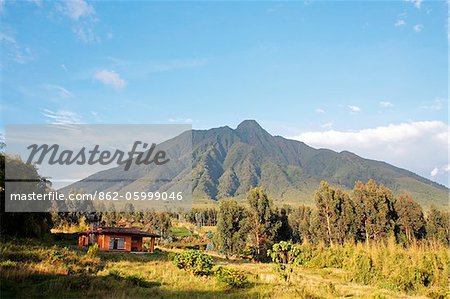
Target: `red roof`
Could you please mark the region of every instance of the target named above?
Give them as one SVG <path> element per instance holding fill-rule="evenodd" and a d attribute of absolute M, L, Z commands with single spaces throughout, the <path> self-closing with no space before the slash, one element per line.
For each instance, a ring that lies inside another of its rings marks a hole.
<path fill-rule="evenodd" d="M 82 232 L 79 232 L 79 234 L 112 234 L 129 235 L 145 237 L 160 237 L 160 235 L 155 234 L 148 231 L 139 230 L 134 228 L 128 228 L 108 227 L 97 227 L 97 228 L 90 230 Z"/>

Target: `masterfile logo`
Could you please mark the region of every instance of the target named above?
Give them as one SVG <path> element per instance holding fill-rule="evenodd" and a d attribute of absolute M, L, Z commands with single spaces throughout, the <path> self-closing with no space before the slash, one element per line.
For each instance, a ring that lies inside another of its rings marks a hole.
<path fill-rule="evenodd" d="M 60 146 L 57 144 L 50 145 L 46 144 L 39 145 L 34 143 L 26 148 L 31 150 L 27 163 L 35 163 L 40 166 L 43 163 L 45 158 L 47 158 L 47 162 L 51 165 L 57 164 L 62 165 L 69 165 L 73 164 L 82 165 L 86 164 L 93 165 L 98 163 L 102 165 L 109 165 L 113 163 L 117 160 L 117 164 L 125 164 L 124 171 L 129 170 L 133 162 L 137 165 L 148 165 L 152 163 L 156 165 L 163 165 L 170 161 L 170 159 L 166 158 L 166 152 L 163 150 L 159 150 L 155 151 L 156 144 L 152 143 L 150 147 L 148 143 L 140 141 L 135 141 L 130 151 L 126 153 L 118 149 L 113 152 L 109 150 L 100 151 L 100 145 L 95 145 L 92 150 L 86 149 L 86 147 L 82 147 L 77 153 L 72 150 L 68 150 L 60 151 Z M 142 145 L 142 151 L 138 151 L 139 145 Z M 39 154 L 37 159 L 34 157 Z"/>
<path fill-rule="evenodd" d="M 6 151 L 9 157 L 16 157 L 29 164 L 33 164 L 39 169 L 39 176 L 34 176 L 21 170 L 14 159 L 7 159 L 5 168 L 6 212 L 39 212 L 51 210 L 62 212 L 70 211 L 83 212 L 90 212 L 112 204 L 119 209 L 126 204 L 132 204 L 134 210 L 172 210 L 189 209 L 192 198 L 191 178 L 192 162 L 192 142 L 191 125 L 164 125 L 152 124 L 150 125 L 73 125 L 69 126 L 59 125 L 11 125 L 6 128 L 5 140 L 7 145 Z"/>

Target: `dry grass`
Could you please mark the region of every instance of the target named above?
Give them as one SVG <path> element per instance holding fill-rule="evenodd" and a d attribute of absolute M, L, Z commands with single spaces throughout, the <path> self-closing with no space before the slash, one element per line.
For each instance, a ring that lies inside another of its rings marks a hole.
<path fill-rule="evenodd" d="M 281 281 L 274 270 L 274 264 L 254 263 L 241 260 L 226 260 L 214 255 L 214 263 L 246 272 L 251 285 L 244 289 L 231 290 L 211 276 L 197 277 L 177 268 L 167 260 L 167 251 L 160 251 L 154 254 L 139 255 L 127 253 L 116 253 L 100 252 L 97 257 L 88 258 L 83 251 L 73 246 L 65 247 L 55 247 L 50 244 L 34 241 L 15 240 L 1 244 L 1 283 L 2 297 L 73 298 L 85 297 L 92 298 L 235 298 L 327 298 L 344 297 L 367 298 L 408 298 L 408 294 L 375 286 L 366 286 L 349 282 L 345 271 L 338 269 L 313 269 L 299 266 L 295 270 L 289 284 Z M 145 286 L 139 285 L 141 281 L 145 282 Z"/>

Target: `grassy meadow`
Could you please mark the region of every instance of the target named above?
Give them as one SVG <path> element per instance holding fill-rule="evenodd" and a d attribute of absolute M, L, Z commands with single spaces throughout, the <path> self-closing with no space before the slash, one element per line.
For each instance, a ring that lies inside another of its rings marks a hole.
<path fill-rule="evenodd" d="M 169 261 L 169 253 L 182 253 L 183 249 L 173 249 L 158 247 L 154 254 L 144 254 L 101 252 L 91 255 L 76 246 L 76 234 L 55 234 L 45 240 L 27 239 L 11 239 L 3 241 L 1 245 L 1 298 L 78 298 L 82 297 L 93 298 L 271 298 L 328 298 L 343 297 L 366 298 L 401 298 L 416 297 L 447 298 L 450 294 L 447 290 L 449 267 L 449 251 L 445 248 L 435 248 L 431 254 L 428 248 L 417 246 L 406 249 L 394 244 L 373 247 L 364 245 L 318 249 L 313 251 L 305 247 L 305 263 L 294 267 L 289 284 L 282 280 L 277 274 L 274 263 L 256 263 L 239 259 L 225 259 L 215 254 L 211 253 L 215 266 L 223 266 L 244 272 L 248 280 L 248 285 L 244 288 L 231 288 L 218 280 L 213 276 L 195 276 L 177 267 Z M 343 256 L 343 252 L 347 252 L 348 260 L 338 260 L 336 256 Z M 421 284 L 416 280 L 423 282 L 425 278 L 426 286 Z"/>

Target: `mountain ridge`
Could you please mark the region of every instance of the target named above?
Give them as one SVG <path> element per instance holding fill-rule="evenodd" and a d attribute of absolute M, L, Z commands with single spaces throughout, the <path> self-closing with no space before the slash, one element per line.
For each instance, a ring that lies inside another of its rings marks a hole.
<path fill-rule="evenodd" d="M 443 205 L 447 203 L 449 191 L 447 187 L 431 181 L 412 172 L 381 161 L 365 159 L 349 151 L 336 152 L 328 149 L 314 149 L 303 142 L 272 135 L 265 130 L 254 120 L 245 120 L 234 129 L 226 126 L 204 130 L 191 130 L 160 144 L 177 158 L 187 154 L 182 149 L 188 149 L 188 138 L 192 137 L 192 172 L 181 168 L 179 174 L 174 174 L 180 182 L 192 179 L 192 187 L 194 199 L 203 199 L 242 198 L 251 187 L 260 186 L 265 188 L 275 201 L 288 202 L 296 202 L 310 204 L 314 199 L 313 195 L 321 180 L 327 180 L 332 184 L 351 191 L 356 180 L 366 181 L 371 178 L 385 185 L 396 193 L 407 191 L 425 206 L 432 204 Z M 65 188 L 85 189 L 89 192 L 94 188 L 104 188 L 100 191 L 118 189 L 130 189 L 126 185 L 112 184 L 101 186 L 89 186 L 88 180 L 120 175 L 114 168 L 91 176 Z M 143 177 L 157 177 L 158 173 L 154 167 L 136 166 L 127 176 L 137 180 Z M 168 189 L 169 186 L 159 185 L 160 190 Z"/>

